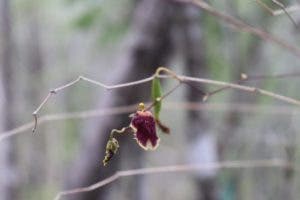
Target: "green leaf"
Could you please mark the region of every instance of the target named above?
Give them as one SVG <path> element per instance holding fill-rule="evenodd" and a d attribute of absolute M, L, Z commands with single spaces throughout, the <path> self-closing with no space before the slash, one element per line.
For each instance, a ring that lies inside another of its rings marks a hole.
<path fill-rule="evenodd" d="M 152 82 L 152 86 L 151 91 L 152 101 L 155 102 L 154 109 L 154 117 L 157 119 L 159 119 L 159 115 L 161 110 L 161 99 L 160 101 L 161 95 L 161 86 L 160 81 L 159 79 L 155 77 Z"/>

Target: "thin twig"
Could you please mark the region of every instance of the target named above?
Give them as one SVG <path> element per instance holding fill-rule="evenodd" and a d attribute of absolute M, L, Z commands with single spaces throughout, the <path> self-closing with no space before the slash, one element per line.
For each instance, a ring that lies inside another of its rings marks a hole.
<path fill-rule="evenodd" d="M 49 91 L 49 92 L 42 102 L 38 107 L 32 114 L 34 118 L 34 125 L 32 131 L 33 132 L 35 132 L 37 127 L 38 121 L 38 117 L 37 117 L 39 112 L 42 108 L 47 102 L 53 94 L 57 94 L 57 92 L 58 92 L 74 85 L 80 81 L 85 81 L 93 84 L 99 86 L 108 90 L 115 89 L 123 88 L 124 87 L 128 87 L 141 84 L 147 82 L 151 81 L 153 78 L 153 76 L 140 80 L 122 84 L 118 84 L 110 86 L 83 76 L 79 76 L 76 79 L 61 86 Z"/>
<path fill-rule="evenodd" d="M 294 20 L 290 14 L 290 12 L 299 10 L 300 8 L 298 5 L 294 6 L 287 7 L 283 5 L 284 4 L 276 0 L 273 0 L 271 1 L 282 9 L 276 10 L 274 10 L 267 5 L 267 4 L 260 0 L 256 0 L 257 3 L 265 10 L 270 14 L 273 16 L 282 14 L 286 14 L 288 17 L 292 22 L 295 26 L 296 27 L 298 26 L 297 22 Z"/>
<path fill-rule="evenodd" d="M 92 117 L 105 116 L 119 114 L 133 112 L 136 108 L 136 104 L 132 105 L 124 106 L 110 108 L 106 108 L 99 110 L 94 110 L 78 112 L 74 112 L 66 113 L 56 114 L 41 116 L 38 121 L 39 122 L 30 122 L 8 131 L 4 132 L 0 134 L 0 142 L 10 137 L 21 133 L 30 130 L 33 126 L 37 125 L 34 123 L 41 124 L 42 124 L 49 121 L 55 121 L 73 119 L 82 119 Z"/>
<path fill-rule="evenodd" d="M 181 83 L 189 83 L 189 82 L 209 84 L 218 86 L 222 86 L 227 88 L 231 88 L 252 93 L 259 93 L 263 95 L 271 97 L 291 104 L 300 105 L 300 101 L 292 98 L 281 95 L 271 92 L 258 88 L 246 86 L 225 82 L 199 78 L 178 75 L 174 72 L 166 68 L 159 67 L 155 74 L 147 78 L 136 81 L 120 84 L 110 86 L 94 80 L 81 76 L 80 76 L 75 80 L 68 83 L 62 86 L 50 91 L 49 93 L 43 101 L 39 106 L 33 113 L 34 119 L 34 127 L 32 131 L 35 131 L 38 123 L 37 116 L 39 112 L 53 94 L 56 94 L 57 92 L 72 86 L 79 82 L 81 80 L 83 80 L 96 85 L 102 87 L 106 89 L 115 89 L 133 86 L 145 83 L 153 80 L 154 77 L 163 78 L 172 78 L 177 80 Z M 161 71 L 167 72 L 171 76 L 161 75 L 160 74 Z"/>
<path fill-rule="evenodd" d="M 300 49 L 296 46 L 292 45 L 285 41 L 267 32 L 249 25 L 241 20 L 221 12 L 215 9 L 209 5 L 209 4 L 202 0 L 178 0 L 176 1 L 185 2 L 189 2 L 209 13 L 210 15 L 214 16 L 227 23 L 231 25 L 239 31 L 243 31 L 257 36 L 264 40 L 269 41 L 278 45 L 287 50 L 298 57 L 300 57 Z"/>
<path fill-rule="evenodd" d="M 187 172 L 200 171 L 212 170 L 229 169 L 242 169 L 265 168 L 287 168 L 289 169 L 293 167 L 292 164 L 280 159 L 274 159 L 270 160 L 256 160 L 234 161 L 229 161 L 213 163 L 195 164 L 177 165 L 158 167 L 146 168 L 134 169 L 130 170 L 118 171 L 113 175 L 103 180 L 91 185 L 86 187 L 82 187 L 74 189 L 62 191 L 57 194 L 54 200 L 58 200 L 65 196 L 74 195 L 79 193 L 88 192 L 98 189 L 115 181 L 123 177 L 131 176 L 144 175 L 154 174 L 161 173 Z"/>
<path fill-rule="evenodd" d="M 274 10 L 272 9 L 266 4 L 260 0 L 256 0 L 256 1 L 261 7 L 262 8 L 266 11 L 273 16 L 274 14 Z"/>
<path fill-rule="evenodd" d="M 298 24 L 297 23 L 289 13 L 286 9 L 286 8 L 283 3 L 282 3 L 277 0 L 272 0 L 273 4 L 274 3 L 282 9 L 294 25 L 296 27 L 298 27 Z"/>
<path fill-rule="evenodd" d="M 287 78 L 296 77 L 300 76 L 300 74 L 299 72 L 295 72 L 293 73 L 289 73 L 273 75 L 250 75 L 243 73 L 240 75 L 240 79 L 237 82 L 237 84 L 240 84 L 245 82 L 261 80 L 270 79 L 280 79 Z M 208 92 L 206 94 L 204 98 L 204 99 L 208 99 L 209 97 L 225 90 L 230 89 L 230 87 L 229 86 L 225 86 L 220 88 L 219 88 L 215 90 Z M 197 89 L 197 87 L 194 88 Z M 204 92 L 200 91 L 201 92 L 203 93 Z"/>
<path fill-rule="evenodd" d="M 32 114 L 34 118 L 34 126 L 32 130 L 32 132 L 36 132 L 35 131 L 37 127 L 38 120 L 38 116 L 37 116 L 39 111 L 47 102 L 52 95 L 55 94 L 52 90 L 47 94 L 47 95 L 40 105 L 38 107 Z"/>
<path fill-rule="evenodd" d="M 251 75 L 245 74 L 246 78 L 245 77 L 244 81 L 254 81 L 258 80 L 273 79 L 282 79 L 287 78 L 298 77 L 300 76 L 300 72 L 293 72 L 291 73 L 287 73 L 271 75 Z"/>
<path fill-rule="evenodd" d="M 210 103 L 200 104 L 197 102 L 164 102 L 164 109 L 169 110 L 193 110 L 216 111 L 223 111 L 234 110 L 240 112 L 257 113 L 280 114 L 296 114 L 300 112 L 300 110 L 298 110 L 294 107 L 288 106 L 261 106 L 250 104 L 239 104 L 235 103 L 233 107 L 231 104 L 223 103 Z M 45 115 L 40 117 L 38 123 L 40 125 L 51 121 L 55 121 L 75 119 L 85 119 L 95 117 L 99 117 L 104 116 L 122 114 L 135 112 L 137 103 L 136 104 L 125 106 L 108 108 L 96 110 L 90 110 L 78 112 L 71 112 L 56 114 Z M 0 133 L 0 142 L 11 137 L 25 132 L 30 130 L 34 124 L 34 122 L 30 122 L 19 126 L 13 129 Z M 151 106 L 151 102 L 146 104 Z"/>
<path fill-rule="evenodd" d="M 159 101 L 161 101 L 164 99 L 176 90 L 181 84 L 181 82 L 180 82 L 177 84 L 171 89 L 166 93 L 160 97 Z M 148 106 L 147 107 L 145 110 L 150 110 L 154 105 L 155 107 L 155 105 L 158 101 L 155 101 L 153 102 Z"/>
<path fill-rule="evenodd" d="M 286 7 L 286 11 L 290 13 L 292 12 L 299 11 L 300 11 L 300 6 L 298 5 L 294 5 L 292 6 Z M 274 16 L 280 15 L 286 13 L 281 9 L 277 10 L 274 10 L 273 13 Z"/>
<path fill-rule="evenodd" d="M 293 98 L 288 97 L 271 92 L 258 88 L 254 87 L 244 86 L 242 85 L 225 82 L 212 80 L 206 79 L 197 78 L 185 76 L 177 76 L 181 78 L 183 82 L 191 82 L 202 83 L 220 86 L 228 87 L 239 90 L 252 93 L 257 93 L 274 98 L 275 99 L 279 100 L 292 104 L 296 105 L 300 105 L 300 101 Z"/>

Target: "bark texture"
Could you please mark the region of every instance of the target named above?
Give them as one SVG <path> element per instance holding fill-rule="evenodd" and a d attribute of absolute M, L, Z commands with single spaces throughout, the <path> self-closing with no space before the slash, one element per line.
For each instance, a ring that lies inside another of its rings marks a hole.
<path fill-rule="evenodd" d="M 205 51 L 201 27 L 201 15 L 198 9 L 192 6 L 184 5 L 184 9 L 182 11 L 182 25 L 183 41 L 185 65 L 185 73 L 190 76 L 195 77 L 205 77 L 207 74 L 207 69 Z M 198 148 L 203 149 L 211 149 L 211 151 L 206 151 L 205 159 L 201 153 L 195 153 L 193 162 L 217 162 L 216 158 L 217 146 L 214 139 L 215 135 L 208 131 L 209 127 L 208 121 L 205 116 L 201 111 L 196 111 L 190 110 L 188 112 L 187 131 L 188 143 L 191 144 L 191 151 L 196 151 Z M 216 200 L 217 196 L 216 175 L 215 171 L 206 171 L 208 172 L 203 172 L 195 176 L 195 183 L 198 189 L 197 199 L 206 200 Z M 207 89 L 203 86 L 191 86 L 187 87 L 187 94 L 186 99 L 190 102 L 196 102 L 201 103 Z"/>

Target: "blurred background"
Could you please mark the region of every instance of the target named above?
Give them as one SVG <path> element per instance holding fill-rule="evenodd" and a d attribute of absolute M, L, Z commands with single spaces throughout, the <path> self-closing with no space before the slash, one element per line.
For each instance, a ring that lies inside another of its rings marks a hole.
<path fill-rule="evenodd" d="M 158 66 L 167 66 L 179 74 L 230 82 L 237 82 L 241 73 L 252 75 L 270 75 L 299 72 L 299 58 L 278 46 L 249 34 L 239 32 L 193 5 L 167 0 L 121 0 L 117 1 L 99 0 L 0 0 L 0 132 L 8 131 L 32 120 L 31 115 L 51 88 L 55 88 L 82 75 L 107 84 L 117 84 L 141 79 L 152 75 Z M 87 186 L 111 175 L 117 170 L 191 163 L 196 164 L 235 160 L 281 159 L 298 164 L 300 151 L 299 125 L 299 109 L 295 106 L 262 96 L 229 89 L 210 97 L 206 103 L 201 102 L 202 96 L 199 90 L 207 92 L 218 88 L 202 84 L 191 87 L 183 85 L 164 100 L 161 118 L 171 129 L 171 135 L 159 134 L 161 138 L 160 145 L 156 151 L 143 151 L 131 137 L 124 137 L 120 142 L 120 150 L 107 167 L 101 166 L 106 144 L 111 129 L 126 126 L 130 120 L 127 116 L 134 111 L 137 102 L 150 102 L 150 83 L 137 86 L 113 90 L 107 90 L 81 81 L 76 85 L 60 92 L 52 98 L 41 111 L 40 115 L 90 110 L 100 111 L 114 107 L 133 105 L 126 112 L 95 117 L 51 121 L 38 125 L 37 135 L 32 135 L 30 130 L 0 141 L 0 200 L 50 200 L 61 190 Z M 276 168 L 207 170 L 200 172 L 155 174 L 142 176 L 125 177 L 95 191 L 70 196 L 63 199 L 84 200 L 105 200 L 111 199 L 134 200 L 167 199 L 238 200 L 299 199 L 300 177 L 298 171 Z M 241 19 L 249 24 L 264 29 L 296 46 L 300 44 L 299 32 L 286 15 L 271 16 L 253 0 L 209 0 L 208 3 L 220 11 Z M 273 78 L 245 82 L 245 85 L 254 86 L 299 99 L 299 76 L 279 79 Z M 177 83 L 173 80 L 163 80 L 163 87 L 165 92 Z M 281 0 L 286 5 L 298 5 L 296 0 Z M 300 13 L 295 11 L 292 15 L 296 22 L 300 22 Z M 265 0 L 271 8 L 278 9 L 271 1 Z"/>

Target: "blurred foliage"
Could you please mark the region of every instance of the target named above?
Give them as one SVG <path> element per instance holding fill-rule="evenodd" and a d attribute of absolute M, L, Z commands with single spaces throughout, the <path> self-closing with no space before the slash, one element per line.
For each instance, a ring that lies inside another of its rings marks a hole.
<path fill-rule="evenodd" d="M 81 74 L 86 74 L 107 83 L 107 72 L 124 52 L 120 44 L 129 33 L 135 1 L 129 0 L 112 1 L 106 0 L 55 0 L 51 1 L 43 0 L 18 0 L 13 2 L 12 10 L 14 21 L 13 25 L 16 55 L 14 61 L 18 69 L 16 76 L 19 87 L 15 89 L 18 98 L 22 100 L 16 107 L 21 110 L 16 119 L 17 123 L 31 120 L 29 113 L 46 92 L 49 87 L 56 86 Z M 298 70 L 299 61 L 275 45 L 267 43 L 246 33 L 238 33 L 206 13 L 202 13 L 202 18 L 199 24 L 202 28 L 208 72 L 206 77 L 217 80 L 235 81 L 239 78 L 237 72 L 242 70 L 249 74 L 258 75 L 275 74 Z M 40 136 L 28 139 L 20 137 L 19 156 L 19 164 L 23 169 L 26 179 L 23 189 L 22 199 L 51 199 L 58 189 L 64 172 L 71 164 L 79 150 L 79 140 L 86 125 L 83 121 L 70 120 L 61 122 L 52 122 L 49 126 L 41 127 Z M 262 158 L 266 156 L 282 156 L 281 151 L 283 147 L 281 135 L 293 136 L 294 132 L 299 132 L 298 122 L 299 115 L 293 112 L 289 123 L 284 123 L 282 118 L 287 119 L 286 115 L 239 112 L 238 117 L 243 121 L 230 131 L 238 133 L 232 138 L 234 145 L 229 146 L 225 159 L 249 159 Z M 232 200 L 237 188 L 244 195 L 244 199 L 256 199 L 258 194 L 264 194 L 259 188 L 266 188 L 265 197 L 271 199 L 275 195 L 279 193 L 277 189 L 284 180 L 277 171 L 272 170 L 268 173 L 260 174 L 261 170 L 237 171 L 231 172 L 226 170 L 218 176 L 221 187 L 221 193 L 225 200 Z M 209 2 L 221 11 L 242 19 L 248 23 L 262 28 L 298 45 L 299 41 L 299 36 L 285 16 L 271 17 L 253 1 L 236 0 L 232 1 L 209 0 Z M 185 112 L 176 110 L 169 113 L 165 112 L 161 113 L 174 131 L 171 137 L 162 135 L 162 144 L 157 154 L 147 154 L 145 166 L 149 164 L 181 162 L 186 156 L 181 155 L 186 149 L 184 127 Z M 95 108 L 102 99 L 103 91 L 95 88 L 79 84 L 79 85 L 54 97 L 42 113 L 77 111 Z M 42 59 L 45 64 L 41 75 L 26 71 L 28 60 L 26 56 L 29 51 L 28 43 L 33 18 L 35 18 L 40 32 Z M 299 98 L 298 89 L 299 82 L 297 78 L 290 80 L 267 79 L 248 83 L 256 86 L 272 91 Z M 228 124 L 224 124 L 229 112 L 213 111 L 203 113 L 211 117 L 211 132 L 217 135 L 225 129 Z M 210 98 L 210 102 L 231 102 L 233 93 L 230 89 Z M 283 105 L 268 97 L 257 95 L 255 101 L 259 105 Z M 176 176 L 166 180 L 184 187 L 173 192 L 180 193 L 190 186 Z M 184 92 L 168 97 L 168 101 L 185 101 L 182 97 Z M 153 195 L 158 194 L 160 189 L 165 190 L 160 184 L 153 184 L 149 190 L 153 190 Z M 28 88 L 34 88 L 40 95 L 33 100 L 28 92 Z M 42 171 L 36 176 L 43 177 L 42 182 L 31 174 L 36 172 L 36 167 Z M 296 148 L 296 163 L 300 162 L 300 149 Z M 299 174 L 295 174 L 295 185 L 299 186 L 300 180 Z M 278 8 L 269 0 L 264 0 L 271 8 Z M 158 183 L 157 179 L 150 177 L 148 184 L 152 181 Z M 190 194 L 182 194 L 177 197 L 183 199 Z M 292 142 L 299 143 L 298 135 Z M 296 1 L 283 1 L 288 5 Z M 157 107 L 155 113 L 159 113 L 161 108 Z M 259 56 L 251 58 L 257 51 Z M 243 93 L 247 98 L 252 95 Z M 160 95 L 157 89 L 155 96 Z M 39 158 L 43 161 L 35 163 Z M 208 89 L 215 89 L 209 85 Z M 44 80 L 38 80 L 37 76 Z M 239 177 L 240 181 L 234 178 Z M 266 184 L 267 180 L 271 185 Z"/>
<path fill-rule="evenodd" d="M 121 36 L 125 35 L 127 31 L 129 26 L 129 22 L 133 8 L 131 0 L 122 0 L 117 3 L 113 1 L 93 0 L 84 2 L 75 0 L 76 1 L 72 1 L 72 7 L 77 8 L 79 3 L 83 8 L 77 14 L 73 19 L 71 23 L 75 29 L 79 29 L 83 31 L 87 31 L 92 29 L 97 30 L 99 36 L 98 37 L 99 42 L 102 46 L 119 40 Z M 111 13 L 118 13 L 114 14 Z"/>
<path fill-rule="evenodd" d="M 101 7 L 90 7 L 82 12 L 78 18 L 74 20 L 74 26 L 79 28 L 82 29 L 86 29 L 91 28 L 94 24 L 97 19 L 97 18 L 101 17 Z"/>
<path fill-rule="evenodd" d="M 205 44 L 204 44 L 206 52 L 207 65 L 209 68 L 209 73 L 211 77 L 212 78 L 220 80 L 228 79 L 230 75 L 230 73 L 229 68 L 230 70 L 229 64 L 226 59 L 223 55 L 223 50 L 224 44 L 222 38 L 222 29 L 220 26 L 219 22 L 215 19 L 208 15 L 204 15 L 203 24 L 204 28 L 205 27 L 203 30 Z"/>

